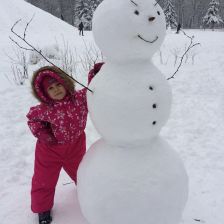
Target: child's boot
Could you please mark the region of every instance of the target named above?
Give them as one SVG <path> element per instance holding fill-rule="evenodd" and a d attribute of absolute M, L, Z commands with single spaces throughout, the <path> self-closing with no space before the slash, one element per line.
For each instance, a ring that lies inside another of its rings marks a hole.
<path fill-rule="evenodd" d="M 39 218 L 39 224 L 47 224 L 51 223 L 52 219 L 51 215 L 51 211 L 45 211 L 47 212 L 43 212 L 38 214 Z"/>

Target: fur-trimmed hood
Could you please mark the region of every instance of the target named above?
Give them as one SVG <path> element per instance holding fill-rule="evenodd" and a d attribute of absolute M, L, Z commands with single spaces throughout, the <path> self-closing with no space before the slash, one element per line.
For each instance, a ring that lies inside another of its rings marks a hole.
<path fill-rule="evenodd" d="M 63 72 L 61 70 L 54 66 L 46 66 L 44 67 L 43 67 L 34 72 L 31 84 L 34 97 L 38 99 L 41 102 L 46 103 L 48 104 L 52 102 L 52 101 L 45 93 L 42 86 L 43 79 L 47 76 L 49 76 L 55 79 L 64 86 L 67 91 L 67 94 L 72 95 L 75 90 L 74 81 L 70 78 Z"/>

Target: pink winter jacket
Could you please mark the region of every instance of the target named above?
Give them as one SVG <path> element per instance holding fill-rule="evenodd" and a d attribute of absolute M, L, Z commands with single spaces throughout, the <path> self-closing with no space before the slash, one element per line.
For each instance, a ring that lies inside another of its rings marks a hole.
<path fill-rule="evenodd" d="M 40 136 L 47 135 L 49 138 L 54 137 L 58 144 L 66 144 L 74 142 L 83 134 L 86 126 L 87 116 L 88 111 L 87 106 L 87 99 L 86 94 L 88 90 L 84 89 L 77 91 L 72 92 L 67 91 L 68 93 L 64 99 L 60 101 L 53 101 L 46 97 L 43 92 L 41 88 L 41 83 L 43 79 L 48 74 L 66 87 L 64 80 L 57 74 L 53 72 L 47 72 L 42 72 L 36 76 L 33 82 L 33 87 L 35 90 L 36 94 L 42 102 L 38 105 L 30 108 L 28 115 L 27 113 L 28 123 L 31 131 L 35 137 L 39 138 Z M 103 63 L 100 63 L 95 65 L 93 69 L 89 72 L 88 79 L 89 83 L 94 76 L 100 69 Z"/>

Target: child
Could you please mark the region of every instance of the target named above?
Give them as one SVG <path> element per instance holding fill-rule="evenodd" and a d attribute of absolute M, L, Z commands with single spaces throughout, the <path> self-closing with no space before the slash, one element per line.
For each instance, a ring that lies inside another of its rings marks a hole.
<path fill-rule="evenodd" d="M 86 139 L 84 130 L 86 125 L 88 109 L 86 96 L 87 90 L 86 88 L 75 92 L 73 81 L 57 68 L 52 66 L 46 66 L 36 71 L 33 76 L 32 87 L 34 95 L 41 103 L 33 108 L 32 106 L 27 116 L 28 120 L 28 124 L 32 133 L 37 139 L 35 155 L 34 175 L 32 179 L 31 200 L 31 208 L 34 213 L 39 213 L 39 224 L 47 224 L 52 221 L 51 210 L 53 206 L 55 190 L 61 168 L 63 168 L 76 184 L 77 179 L 76 175 L 79 164 L 86 151 Z M 93 70 L 90 71 L 88 79 L 89 82 L 100 69 L 103 63 L 100 63 L 95 65 Z"/>

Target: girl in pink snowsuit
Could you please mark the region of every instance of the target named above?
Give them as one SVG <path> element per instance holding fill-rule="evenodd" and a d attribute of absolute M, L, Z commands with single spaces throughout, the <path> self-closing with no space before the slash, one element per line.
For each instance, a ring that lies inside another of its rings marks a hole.
<path fill-rule="evenodd" d="M 77 169 L 86 151 L 86 138 L 84 130 L 86 126 L 87 116 L 88 111 L 87 106 L 87 101 L 86 97 L 87 89 L 75 91 L 73 81 L 57 68 L 51 66 L 47 66 L 40 69 L 34 73 L 32 83 L 33 92 L 36 98 L 41 102 L 39 105 L 32 107 L 27 115 L 28 120 L 28 124 L 33 135 L 37 138 L 35 156 L 34 174 L 32 179 L 31 202 L 31 208 L 33 212 L 39 214 L 39 223 L 50 223 L 52 219 L 50 214 L 54 201 L 55 189 L 62 167 L 76 184 L 77 178 Z M 99 70 L 103 63 L 100 63 L 95 65 L 93 70 L 90 71 L 88 78 L 89 83 L 92 78 Z"/>

